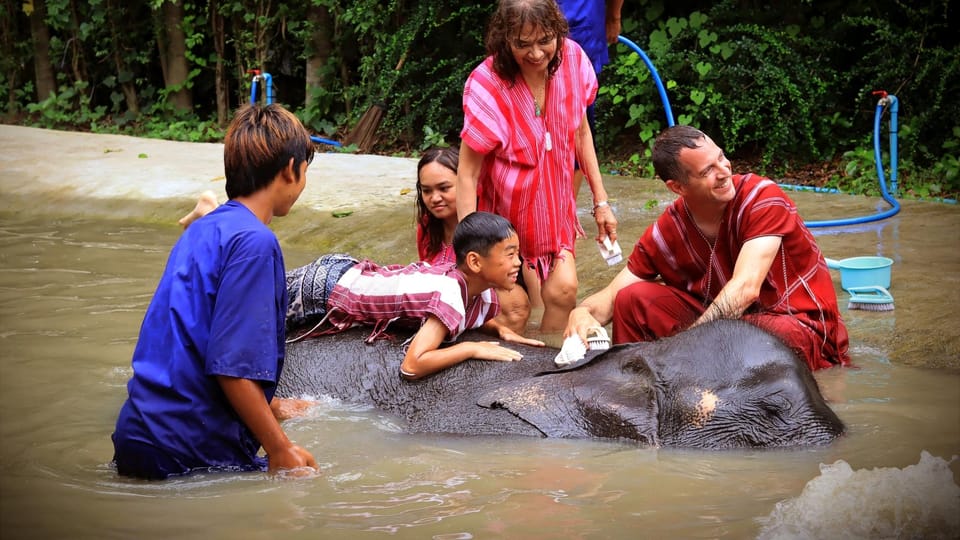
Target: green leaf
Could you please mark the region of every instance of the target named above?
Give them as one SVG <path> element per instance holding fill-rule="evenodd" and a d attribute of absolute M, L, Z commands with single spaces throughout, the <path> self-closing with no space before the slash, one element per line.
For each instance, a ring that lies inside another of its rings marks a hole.
<path fill-rule="evenodd" d="M 688 23 L 686 19 L 681 19 L 674 17 L 670 17 L 667 22 L 666 25 L 671 36 L 676 38 L 682 31 L 688 27 Z"/>
<path fill-rule="evenodd" d="M 699 44 L 701 48 L 705 48 L 713 42 L 717 41 L 718 35 L 714 32 L 704 29 L 698 33 Z"/>
<path fill-rule="evenodd" d="M 652 22 L 658 20 L 662 16 L 664 9 L 664 5 L 660 2 L 655 2 L 647 6 L 644 16 L 647 21 Z"/>
<path fill-rule="evenodd" d="M 702 104 L 706 97 L 706 95 L 703 91 L 697 90 L 691 90 L 690 95 L 691 100 L 698 106 Z"/>
<path fill-rule="evenodd" d="M 709 47 L 709 51 L 714 54 L 718 54 L 725 60 L 729 59 L 733 54 L 734 50 L 732 46 L 728 43 L 719 43 L 721 44 L 716 44 Z"/>
<path fill-rule="evenodd" d="M 664 49 L 669 47 L 670 42 L 665 31 L 661 29 L 659 29 L 650 33 L 649 44 L 650 49 Z"/>
<path fill-rule="evenodd" d="M 332 212 L 332 216 L 335 218 L 341 218 L 346 217 L 352 215 L 353 211 L 351 210 L 338 210 Z"/>
<path fill-rule="evenodd" d="M 698 11 L 692 12 L 689 17 L 690 23 L 690 28 L 694 28 L 693 29 L 702 27 L 703 25 L 709 18 L 708 16 Z"/>

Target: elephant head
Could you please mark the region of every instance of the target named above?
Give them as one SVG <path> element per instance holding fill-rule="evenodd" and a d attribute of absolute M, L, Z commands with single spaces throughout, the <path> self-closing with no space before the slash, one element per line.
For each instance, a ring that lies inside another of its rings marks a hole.
<path fill-rule="evenodd" d="M 705 448 L 773 447 L 828 443 L 844 432 L 843 424 L 823 399 L 809 370 L 790 349 L 769 333 L 743 321 L 720 321 L 691 329 L 676 336 L 654 342 L 620 345 L 573 366 L 504 385 L 484 394 L 478 402 L 481 406 L 506 408 L 550 437 L 589 437 L 630 439 L 654 445 Z"/>

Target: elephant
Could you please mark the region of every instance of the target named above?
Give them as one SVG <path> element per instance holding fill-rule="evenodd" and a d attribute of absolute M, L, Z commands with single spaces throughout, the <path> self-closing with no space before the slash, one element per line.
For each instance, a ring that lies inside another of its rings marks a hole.
<path fill-rule="evenodd" d="M 287 355 L 275 395 L 281 397 L 328 396 L 352 404 L 368 405 L 398 416 L 407 432 L 628 440 L 649 446 L 712 449 L 786 447 L 829 443 L 844 433 L 845 426 L 825 401 L 812 374 L 796 354 L 773 335 L 743 320 L 720 320 L 693 327 L 674 336 L 655 341 L 616 345 L 605 351 L 589 351 L 583 360 L 559 369 L 553 362 L 557 348 L 517 346 L 523 360 L 507 362 L 469 360 L 417 381 L 402 380 L 398 369 L 403 356 L 401 338 L 364 343 L 370 329 L 356 328 L 340 333 L 287 344 Z M 468 332 L 461 339 L 486 340 L 483 334 Z"/>

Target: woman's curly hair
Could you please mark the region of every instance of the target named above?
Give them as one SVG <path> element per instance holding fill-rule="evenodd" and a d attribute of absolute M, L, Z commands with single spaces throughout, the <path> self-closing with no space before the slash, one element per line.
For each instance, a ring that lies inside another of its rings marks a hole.
<path fill-rule="evenodd" d="M 557 43 L 557 53 L 548 65 L 548 76 L 552 77 L 559 67 L 563 57 L 563 42 L 569 31 L 568 23 L 554 0 L 501 0 L 489 22 L 485 41 L 486 53 L 493 57 L 493 68 L 497 75 L 512 84 L 520 72 L 520 68 L 514 58 L 511 44 L 517 41 L 524 26 L 529 23 L 535 28 L 541 29 L 548 35 L 554 35 Z"/>

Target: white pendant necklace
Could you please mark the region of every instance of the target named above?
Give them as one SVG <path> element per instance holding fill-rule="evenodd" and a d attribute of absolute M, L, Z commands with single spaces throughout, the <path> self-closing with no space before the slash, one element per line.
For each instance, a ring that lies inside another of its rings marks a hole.
<path fill-rule="evenodd" d="M 533 98 L 535 110 L 535 116 L 543 119 L 545 129 L 544 146 L 546 151 L 552 151 L 552 140 L 550 132 L 546 128 L 546 121 L 543 117 L 543 111 L 537 98 L 531 90 L 531 94 Z M 543 88 L 543 97 L 544 109 L 546 105 L 545 101 L 546 87 L 548 79 L 545 77 Z"/>

